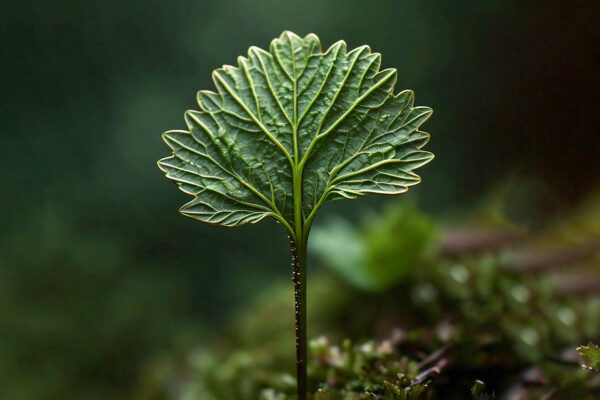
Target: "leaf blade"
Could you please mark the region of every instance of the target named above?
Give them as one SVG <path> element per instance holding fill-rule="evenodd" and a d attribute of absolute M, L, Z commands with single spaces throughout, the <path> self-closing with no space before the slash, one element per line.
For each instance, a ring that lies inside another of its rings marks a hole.
<path fill-rule="evenodd" d="M 346 42 L 338 41 L 323 52 L 318 37 L 312 33 L 303 38 L 287 31 L 272 41 L 268 51 L 254 46 L 249 48 L 247 57 L 239 57 L 237 66 L 224 66 L 212 72 L 215 91 L 199 91 L 197 97 L 200 111 L 187 111 L 185 119 L 189 131 L 169 131 L 162 136 L 174 154 L 159 161 L 160 169 L 185 192 L 195 197 L 182 207 L 182 213 L 205 222 L 231 226 L 257 222 L 268 216 L 275 217 L 293 235 L 295 223 L 294 197 L 300 196 L 299 206 L 303 224 L 309 228 L 316 211 L 326 202 L 342 198 L 356 198 L 368 193 L 399 194 L 421 181 L 414 170 L 429 162 L 434 155 L 422 150 L 430 136 L 418 129 L 432 114 L 428 107 L 414 107 L 414 96 L 411 90 L 393 94 L 398 72 L 394 69 L 381 69 L 381 55 L 364 46 L 348 51 Z M 300 194 L 293 184 L 293 179 L 300 179 Z"/>

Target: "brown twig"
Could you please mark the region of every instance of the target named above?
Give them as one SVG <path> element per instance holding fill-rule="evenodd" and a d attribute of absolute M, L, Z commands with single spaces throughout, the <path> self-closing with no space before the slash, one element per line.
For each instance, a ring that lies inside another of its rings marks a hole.
<path fill-rule="evenodd" d="M 454 256 L 466 253 L 477 253 L 498 248 L 522 239 L 528 235 L 528 232 L 524 231 L 507 230 L 501 231 L 496 230 L 472 229 L 459 230 L 446 232 L 441 239 L 440 248 L 440 254 L 443 256 Z"/>

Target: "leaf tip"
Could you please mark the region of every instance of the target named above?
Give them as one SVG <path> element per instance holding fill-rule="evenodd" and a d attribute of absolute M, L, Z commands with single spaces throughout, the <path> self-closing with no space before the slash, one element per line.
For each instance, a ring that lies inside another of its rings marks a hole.
<path fill-rule="evenodd" d="M 314 33 L 309 33 L 304 37 L 304 41 L 311 41 L 315 42 L 318 46 L 318 52 L 321 53 L 322 51 L 322 46 L 320 38 Z"/>
<path fill-rule="evenodd" d="M 414 103 L 414 91 L 409 89 L 405 89 L 396 94 L 395 97 L 396 99 L 404 97 L 406 98 L 407 105 L 412 106 Z"/>
<path fill-rule="evenodd" d="M 257 57 L 259 57 L 261 53 L 266 54 L 264 53 L 269 54 L 268 52 L 261 48 L 257 46 L 250 46 L 248 50 L 248 56 L 251 57 L 254 55 Z"/>
<path fill-rule="evenodd" d="M 173 142 L 173 133 L 176 131 L 167 131 L 163 133 L 162 132 L 161 138 L 162 136 L 163 141 L 170 147 L 172 151 L 174 151 Z M 159 162 L 164 160 L 164 158 L 160 160 L 159 161 Z"/>
<path fill-rule="evenodd" d="M 296 34 L 290 30 L 285 30 L 281 33 L 280 38 L 282 39 L 286 37 L 290 39 L 300 39 L 300 37 Z"/>
<path fill-rule="evenodd" d="M 338 40 L 338 41 L 331 45 L 327 52 L 334 50 L 340 51 L 341 49 L 345 54 L 347 51 L 347 45 L 345 41 L 343 40 Z"/>
<path fill-rule="evenodd" d="M 167 172 L 165 166 L 167 160 L 172 159 L 173 156 L 168 156 L 170 157 L 165 157 L 163 158 L 158 160 L 157 163 L 158 168 L 164 173 L 166 174 Z"/>
<path fill-rule="evenodd" d="M 246 63 L 248 60 L 247 58 L 241 55 L 239 57 L 238 55 L 237 61 L 240 68 L 244 68 L 246 67 Z"/>
<path fill-rule="evenodd" d="M 189 128 L 194 125 L 193 121 L 194 117 L 194 114 L 198 112 L 194 110 L 188 110 L 184 112 L 184 120 L 186 124 Z M 199 93 L 197 95 L 197 101 L 201 108 L 202 106 L 201 99 Z"/>

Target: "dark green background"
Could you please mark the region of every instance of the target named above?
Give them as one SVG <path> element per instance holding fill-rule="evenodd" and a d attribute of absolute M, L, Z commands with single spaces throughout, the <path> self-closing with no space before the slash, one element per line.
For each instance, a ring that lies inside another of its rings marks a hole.
<path fill-rule="evenodd" d="M 177 209 L 187 198 L 161 174 L 154 162 L 170 152 L 159 136 L 164 130 L 184 128 L 183 111 L 194 107 L 195 91 L 211 87 L 210 72 L 225 63 L 231 63 L 251 45 L 265 46 L 284 29 L 319 35 L 325 47 L 342 38 L 352 47 L 365 44 L 382 53 L 384 66 L 399 69 L 398 89 L 414 89 L 418 105 L 429 105 L 436 111 L 425 127 L 433 136 L 428 148 L 438 157 L 422 171 L 423 183 L 411 193 L 426 210 L 437 214 L 467 208 L 487 189 L 509 174 L 533 178 L 547 187 L 544 209 L 558 209 L 597 185 L 600 173 L 598 121 L 600 45 L 597 19 L 600 9 L 597 1 L 362 1 L 358 0 L 280 1 L 39 1 L 4 2 L 0 9 L 1 133 L 0 260 L 0 399 L 125 398 L 137 384 L 144 364 L 160 353 L 182 350 L 216 334 L 231 310 L 249 300 L 270 280 L 289 277 L 287 244 L 282 229 L 271 222 L 234 229 L 207 226 L 178 215 Z M 341 213 L 356 218 L 366 210 L 378 210 L 385 199 L 374 197 L 326 206 L 321 214 Z"/>

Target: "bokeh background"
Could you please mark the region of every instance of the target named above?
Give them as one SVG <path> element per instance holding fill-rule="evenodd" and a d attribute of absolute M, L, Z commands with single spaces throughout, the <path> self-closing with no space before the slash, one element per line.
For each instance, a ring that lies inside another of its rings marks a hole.
<path fill-rule="evenodd" d="M 357 0 L 173 1 L 106 0 L 101 2 L 20 0 L 0 5 L 1 136 L 0 257 L 0 399 L 79 399 L 130 398 L 144 376 L 144 367 L 161 354 L 183 352 L 220 334 L 233 311 L 256 296 L 270 282 L 289 278 L 288 246 L 283 230 L 271 221 L 235 229 L 207 226 L 178 215 L 177 208 L 187 199 L 157 170 L 156 161 L 170 153 L 160 136 L 163 131 L 184 128 L 183 111 L 195 107 L 195 91 L 211 87 L 210 71 L 243 55 L 251 44 L 265 47 L 286 28 L 301 35 L 316 32 L 325 47 L 342 38 L 352 47 L 367 44 L 383 55 L 383 66 L 399 69 L 398 89 L 414 89 L 417 104 L 433 107 L 435 116 L 424 125 L 432 138 L 428 147 L 437 158 L 421 171 L 424 182 L 407 195 L 432 215 L 445 216 L 469 209 L 485 193 L 505 178 L 517 176 L 537 187 L 528 192 L 525 213 L 533 220 L 561 211 L 598 186 L 600 175 L 600 73 L 599 3 L 594 1 L 442 1 Z M 389 199 L 375 196 L 323 207 L 319 220 L 335 215 L 356 218 L 378 212 Z"/>

